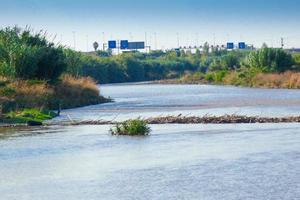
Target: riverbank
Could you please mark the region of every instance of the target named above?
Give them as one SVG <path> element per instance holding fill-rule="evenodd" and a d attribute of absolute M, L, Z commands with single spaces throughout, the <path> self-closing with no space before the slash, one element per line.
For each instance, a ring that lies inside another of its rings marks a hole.
<path fill-rule="evenodd" d="M 195 84 L 193 85 L 202 84 L 225 85 L 239 86 L 248 87 L 259 88 L 282 89 L 300 89 L 300 72 L 271 73 L 259 73 L 250 77 L 246 77 L 240 76 L 237 72 L 231 71 L 233 72 L 226 72 L 220 79 L 214 78 L 217 74 L 187 74 L 177 79 L 170 79 L 154 81 L 151 83 L 158 84 Z"/>
<path fill-rule="evenodd" d="M 59 44 L 56 44 L 48 40 L 46 32 L 42 31 L 36 32 L 28 27 L 24 29 L 17 27 L 0 28 L 0 120 L 9 121 L 16 123 L 31 120 L 39 119 L 44 120 L 38 116 L 43 116 L 45 110 L 57 110 L 59 114 L 61 109 L 72 108 L 98 104 L 111 101 L 101 95 L 96 81 L 87 74 L 79 74 L 79 71 L 90 62 L 81 60 L 80 68 L 73 69 L 80 64 L 75 62 L 82 58 L 83 54 L 72 51 Z M 48 115 L 46 119 L 54 117 L 52 115 Z M 34 112 L 29 111 L 25 109 L 34 109 Z M 96 69 L 101 73 L 99 68 Z"/>
<path fill-rule="evenodd" d="M 75 78 L 71 76 L 62 76 L 60 80 L 56 83 L 49 83 L 45 81 L 23 80 L 14 80 L 6 79 L 1 81 L 0 90 L 1 97 L 0 101 L 1 105 L 1 111 L 0 120 L 4 123 L 14 124 L 15 123 L 25 123 L 29 121 L 43 122 L 43 121 L 51 119 L 57 116 L 57 112 L 61 109 L 73 108 L 110 102 L 111 100 L 100 95 L 100 91 L 96 83 L 93 79 L 87 77 L 81 78 Z M 56 113 L 50 111 L 54 109 Z"/>

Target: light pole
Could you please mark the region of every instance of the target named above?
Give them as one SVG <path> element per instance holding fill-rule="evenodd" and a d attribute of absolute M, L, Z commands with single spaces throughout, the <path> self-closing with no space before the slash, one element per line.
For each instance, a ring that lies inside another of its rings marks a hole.
<path fill-rule="evenodd" d="M 86 46 L 87 50 L 86 48 L 87 52 L 89 52 L 89 37 L 90 36 L 86 35 Z"/>
<path fill-rule="evenodd" d="M 75 31 L 71 32 L 73 33 L 73 47 L 76 52 L 76 32 Z"/>

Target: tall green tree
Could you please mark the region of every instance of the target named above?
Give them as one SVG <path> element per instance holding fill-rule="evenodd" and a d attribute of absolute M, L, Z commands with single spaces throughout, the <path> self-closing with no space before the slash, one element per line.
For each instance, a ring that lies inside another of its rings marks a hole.
<path fill-rule="evenodd" d="M 263 72 L 283 72 L 292 69 L 294 62 L 292 57 L 290 53 L 288 53 L 281 49 L 267 48 L 262 48 L 262 49 L 250 53 L 247 59 L 247 64 L 251 67 L 257 68 Z"/>

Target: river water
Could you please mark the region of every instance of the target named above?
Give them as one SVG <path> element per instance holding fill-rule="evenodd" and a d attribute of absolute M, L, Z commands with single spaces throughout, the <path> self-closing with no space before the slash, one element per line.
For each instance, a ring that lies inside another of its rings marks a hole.
<path fill-rule="evenodd" d="M 24 128 L 1 130 L 0 137 L 0 199 L 7 200 L 58 200 L 65 199 L 69 200 L 96 199 L 112 200 L 129 199 L 202 199 L 206 200 L 267 199 L 283 200 L 300 199 L 300 124 L 244 124 L 210 125 L 153 125 L 150 137 L 116 137 L 108 134 L 109 126 L 53 126 L 42 128 Z M 172 85 L 120 84 L 118 85 L 105 85 L 101 87 L 102 94 L 114 98 L 116 102 L 63 111 L 61 117 L 54 119 L 62 121 L 73 119 L 87 120 L 92 119 L 112 119 L 121 120 L 140 116 L 141 117 L 175 114 L 194 115 L 204 115 L 241 114 L 267 116 L 300 115 L 300 90 L 278 90 L 196 85 Z"/>

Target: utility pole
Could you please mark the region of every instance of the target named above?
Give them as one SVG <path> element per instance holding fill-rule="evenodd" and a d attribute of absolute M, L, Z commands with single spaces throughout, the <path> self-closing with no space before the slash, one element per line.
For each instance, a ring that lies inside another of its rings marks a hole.
<path fill-rule="evenodd" d="M 86 35 L 86 46 L 87 50 L 86 48 L 87 52 L 89 52 L 89 37 L 90 36 Z"/>
<path fill-rule="evenodd" d="M 149 46 L 151 47 L 153 43 L 152 38 L 152 34 L 150 33 Z"/>
<path fill-rule="evenodd" d="M 157 50 L 157 34 L 158 33 L 154 32 L 154 36 L 155 44 L 155 50 Z"/>
<path fill-rule="evenodd" d="M 216 36 L 214 32 L 213 37 L 213 43 L 215 47 L 216 44 Z"/>
<path fill-rule="evenodd" d="M 284 46 L 284 38 L 282 36 L 281 41 L 281 47 L 283 50 Z"/>
<path fill-rule="evenodd" d="M 177 48 L 179 48 L 180 47 L 179 34 L 177 31 Z"/>
<path fill-rule="evenodd" d="M 147 52 L 148 43 L 147 38 L 147 32 L 145 32 L 145 42 L 146 54 Z M 150 54 L 150 51 L 149 52 Z"/>
<path fill-rule="evenodd" d="M 196 36 L 196 45 L 198 49 L 199 43 L 199 33 L 197 31 Z"/>
<path fill-rule="evenodd" d="M 103 44 L 103 51 L 105 51 L 105 32 L 102 32 L 102 38 L 103 42 L 102 40 Z"/>
<path fill-rule="evenodd" d="M 76 52 L 76 32 L 75 31 L 71 32 L 73 33 L 73 47 Z"/>

